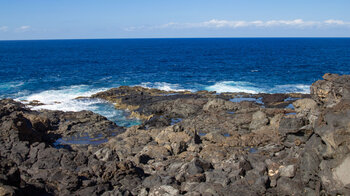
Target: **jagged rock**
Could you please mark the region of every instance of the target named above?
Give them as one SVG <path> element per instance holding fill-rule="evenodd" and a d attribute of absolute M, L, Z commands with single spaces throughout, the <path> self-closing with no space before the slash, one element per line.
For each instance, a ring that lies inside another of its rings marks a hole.
<path fill-rule="evenodd" d="M 0 100 L 0 189 L 4 194 L 57 195 L 248 195 L 334 195 L 339 194 L 348 195 L 350 180 L 347 174 L 350 163 L 350 122 L 350 101 L 348 97 L 349 76 L 325 75 L 325 80 L 314 83 L 312 87 L 312 99 L 307 99 L 308 95 L 294 94 L 264 94 L 254 95 L 234 93 L 217 94 L 205 91 L 201 92 L 169 92 L 139 87 L 119 87 L 93 96 L 113 102 L 117 108 L 127 108 L 136 115 L 144 119 L 142 125 L 125 128 L 119 127 L 107 119 L 91 112 L 32 111 L 12 100 Z M 59 138 L 78 138 L 84 136 L 109 139 L 106 143 L 99 145 L 74 145 L 53 143 Z M 264 105 L 248 101 L 233 102 L 234 98 L 243 96 L 263 101 Z M 292 102 L 295 110 L 284 107 Z"/>
<path fill-rule="evenodd" d="M 294 107 L 296 112 L 306 114 L 313 114 L 318 110 L 317 105 L 317 104 L 313 99 L 305 98 L 307 99 L 302 99 L 296 100 L 293 104 Z"/>
<path fill-rule="evenodd" d="M 319 80 L 317 81 L 311 86 L 310 93 L 313 99 L 319 104 L 323 105 L 324 107 L 329 108 L 334 106 L 344 99 L 350 99 L 350 76 L 348 75 L 344 75 L 340 76 L 337 74 L 326 74 L 323 76 L 324 80 Z"/>
<path fill-rule="evenodd" d="M 97 158 L 102 161 L 111 161 L 112 159 L 112 154 L 113 154 L 112 150 L 111 150 L 107 148 L 102 148 L 100 149 L 94 153 Z"/>

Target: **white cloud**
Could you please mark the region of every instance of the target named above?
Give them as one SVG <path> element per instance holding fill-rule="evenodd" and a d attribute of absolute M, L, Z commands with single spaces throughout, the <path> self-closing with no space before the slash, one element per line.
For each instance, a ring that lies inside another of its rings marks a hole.
<path fill-rule="evenodd" d="M 22 26 L 16 29 L 16 32 L 25 32 L 29 30 L 30 30 L 31 26 L 25 25 L 23 26 Z"/>
<path fill-rule="evenodd" d="M 171 22 L 166 24 L 154 26 L 150 26 L 128 27 L 123 30 L 130 31 L 134 31 L 144 29 L 152 30 L 153 29 L 165 29 L 169 28 L 173 29 L 196 28 L 237 28 L 255 27 L 258 28 L 284 27 L 297 28 L 317 27 L 338 26 L 343 26 L 350 27 L 350 22 L 346 22 L 341 20 L 333 20 L 333 19 L 322 21 L 305 21 L 301 19 L 289 20 L 274 20 L 264 21 L 260 20 L 252 21 L 248 21 L 240 20 L 242 21 L 237 21 L 221 20 L 214 19 L 202 22 L 194 23 L 177 23 Z"/>
<path fill-rule="evenodd" d="M 1 26 L 0 28 L 0 32 L 4 32 L 8 31 L 8 27 L 6 26 Z"/>
<path fill-rule="evenodd" d="M 350 25 L 350 22 L 345 22 L 341 20 L 335 20 L 332 19 L 324 21 L 325 24 L 334 25 Z"/>
<path fill-rule="evenodd" d="M 30 26 L 22 26 L 18 29 L 22 30 L 26 30 L 30 29 Z"/>

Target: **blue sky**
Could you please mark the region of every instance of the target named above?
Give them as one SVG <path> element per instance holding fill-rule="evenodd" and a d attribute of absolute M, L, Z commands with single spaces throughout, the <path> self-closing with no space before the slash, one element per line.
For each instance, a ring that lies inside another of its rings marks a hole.
<path fill-rule="evenodd" d="M 0 0 L 0 40 L 35 39 L 65 39 L 88 38 L 152 38 L 175 37 L 350 37 L 350 0 L 217 0 L 213 1 L 199 0 L 142 0 L 36 0 L 25 1 L 20 0 Z"/>

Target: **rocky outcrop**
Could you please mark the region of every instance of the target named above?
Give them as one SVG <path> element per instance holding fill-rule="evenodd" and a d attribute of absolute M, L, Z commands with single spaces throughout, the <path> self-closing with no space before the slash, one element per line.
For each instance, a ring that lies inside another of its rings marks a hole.
<path fill-rule="evenodd" d="M 91 181 L 92 185 L 97 188 L 102 187 L 101 191 L 105 192 L 110 185 L 97 179 L 103 176 L 97 176 L 92 167 L 88 166 L 95 160 L 99 162 L 98 157 L 93 153 L 97 147 L 80 149 L 83 146 L 55 146 L 54 143 L 58 138 L 87 134 L 93 135 L 98 134 L 108 134 L 111 130 L 115 131 L 123 132 L 124 130 L 108 120 L 104 117 L 86 111 L 75 113 L 65 113 L 57 111 L 32 111 L 25 109 L 23 105 L 12 100 L 6 99 L 0 101 L 0 153 L 0 190 L 2 195 L 28 195 L 55 194 L 59 195 L 72 193 L 90 186 L 86 181 Z M 119 171 L 117 167 L 113 167 L 113 169 Z M 139 172 L 135 170 L 135 175 Z"/>
<path fill-rule="evenodd" d="M 326 74 L 323 76 L 324 80 L 320 80 L 315 82 L 311 87 L 311 95 L 314 100 L 319 104 L 326 108 L 335 106 L 336 105 L 343 100 L 348 100 L 350 97 L 350 85 L 349 87 L 350 80 L 350 76 L 348 75 L 344 75 L 340 76 L 337 74 Z"/>
<path fill-rule="evenodd" d="M 347 174 L 350 167 L 350 106 L 348 90 L 350 83 L 349 76 L 326 74 L 324 80 L 315 82 L 311 87 L 311 95 L 293 94 L 262 94 L 254 95 L 234 93 L 217 94 L 213 92 L 169 92 L 139 87 L 119 87 L 92 96 L 114 103 L 117 109 L 128 109 L 131 115 L 144 119 L 141 125 L 125 128 L 118 126 L 104 117 L 88 111 L 74 112 L 48 111 L 31 111 L 22 104 L 9 99 L 0 100 L 0 195 L 238 195 L 349 195 L 350 178 Z M 92 143 L 75 143 L 81 138 L 90 138 Z"/>

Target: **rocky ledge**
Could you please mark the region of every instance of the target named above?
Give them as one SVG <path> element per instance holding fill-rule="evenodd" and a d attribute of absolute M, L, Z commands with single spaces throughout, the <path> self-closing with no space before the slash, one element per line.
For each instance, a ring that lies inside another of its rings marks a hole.
<path fill-rule="evenodd" d="M 331 74 L 325 74 L 323 79 L 311 85 L 311 95 L 297 94 L 273 94 L 217 93 L 204 91 L 194 92 L 170 92 L 139 87 L 120 87 L 96 94 L 91 97 L 106 100 L 114 104 L 116 108 L 129 110 L 132 117 L 136 117 L 144 120 L 141 125 L 128 128 L 120 127 L 102 116 L 88 111 L 74 112 L 48 111 L 32 111 L 20 103 L 8 99 L 0 100 L 0 195 L 340 195 L 350 195 L 350 76 Z M 80 141 L 88 137 L 89 144 L 63 142 L 69 140 Z"/>

